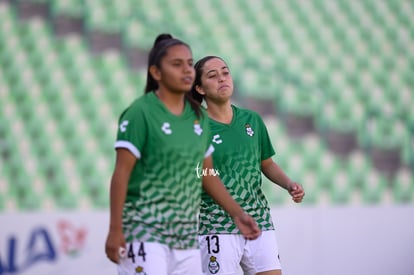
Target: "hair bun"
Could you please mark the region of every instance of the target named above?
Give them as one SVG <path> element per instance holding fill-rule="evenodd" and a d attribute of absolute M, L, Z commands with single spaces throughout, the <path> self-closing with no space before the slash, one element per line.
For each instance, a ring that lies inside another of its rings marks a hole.
<path fill-rule="evenodd" d="M 155 46 L 156 45 L 162 41 L 170 39 L 173 39 L 173 36 L 172 35 L 167 33 L 162 33 L 164 34 L 159 34 L 156 38 L 154 44 L 154 48 Z"/>

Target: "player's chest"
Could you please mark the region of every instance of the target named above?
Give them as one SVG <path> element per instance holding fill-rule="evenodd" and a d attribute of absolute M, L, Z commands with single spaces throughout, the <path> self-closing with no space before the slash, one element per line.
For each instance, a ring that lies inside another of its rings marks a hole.
<path fill-rule="evenodd" d="M 227 152 L 236 152 L 240 150 L 250 149 L 253 150 L 259 149 L 259 138 L 258 129 L 252 124 L 247 122 L 235 125 L 227 126 L 212 127 L 212 137 L 211 141 L 214 146 L 217 150 L 224 150 Z"/>
<path fill-rule="evenodd" d="M 160 119 L 153 119 L 148 122 L 149 132 L 148 130 L 149 135 L 146 139 L 150 142 L 155 146 L 172 146 L 176 147 L 201 146 L 203 141 L 207 140 L 207 131 L 202 126 L 199 120 L 195 119 L 178 120 Z"/>

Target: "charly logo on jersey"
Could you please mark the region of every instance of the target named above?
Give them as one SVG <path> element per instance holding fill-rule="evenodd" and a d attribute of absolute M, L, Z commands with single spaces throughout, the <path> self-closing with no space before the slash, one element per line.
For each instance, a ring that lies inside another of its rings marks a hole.
<path fill-rule="evenodd" d="M 211 256 L 210 259 L 208 266 L 208 268 L 211 274 L 215 274 L 219 272 L 220 268 L 220 266 L 218 262 L 217 263 L 217 258 L 215 256 Z"/>
<path fill-rule="evenodd" d="M 217 134 L 213 136 L 212 142 L 216 143 L 217 144 L 221 144 L 223 142 L 222 139 L 221 139 L 219 134 Z"/>
<path fill-rule="evenodd" d="M 146 274 L 148 273 L 144 272 L 144 268 L 141 266 L 137 266 L 135 269 L 135 275 L 148 275 Z"/>
<path fill-rule="evenodd" d="M 129 121 L 127 120 L 123 120 L 125 121 L 122 121 L 119 127 L 119 128 L 121 132 L 125 132 L 128 124 L 129 124 Z"/>
<path fill-rule="evenodd" d="M 203 130 L 200 125 L 198 120 L 195 120 L 194 123 L 194 132 L 198 135 L 200 136 L 202 134 Z"/>
<path fill-rule="evenodd" d="M 169 122 L 164 122 L 161 128 L 161 129 L 165 134 L 170 135 L 172 134 L 172 131 L 171 126 Z"/>
<path fill-rule="evenodd" d="M 250 123 L 249 125 L 248 122 L 245 126 L 246 131 L 247 135 L 251 136 L 251 138 L 254 134 L 253 128 L 252 130 Z"/>

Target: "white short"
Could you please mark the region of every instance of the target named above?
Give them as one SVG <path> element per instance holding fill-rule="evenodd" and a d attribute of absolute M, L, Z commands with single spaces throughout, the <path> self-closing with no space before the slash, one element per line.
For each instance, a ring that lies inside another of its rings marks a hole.
<path fill-rule="evenodd" d="M 227 275 L 240 274 L 240 266 L 245 275 L 253 275 L 259 272 L 274 270 L 281 270 L 278 247 L 276 239 L 276 234 L 274 230 L 262 232 L 261 236 L 255 240 L 251 241 L 246 240 L 242 235 L 234 234 L 203 235 L 199 236 L 199 240 L 202 259 L 202 267 L 204 275 L 218 274 Z"/>
<path fill-rule="evenodd" d="M 201 264 L 200 249 L 172 249 L 165 245 L 157 243 L 145 242 L 134 242 L 126 244 L 126 255 L 120 261 L 118 265 L 118 275 L 142 275 L 146 274 L 169 275 L 178 275 L 187 274 L 202 275 Z"/>

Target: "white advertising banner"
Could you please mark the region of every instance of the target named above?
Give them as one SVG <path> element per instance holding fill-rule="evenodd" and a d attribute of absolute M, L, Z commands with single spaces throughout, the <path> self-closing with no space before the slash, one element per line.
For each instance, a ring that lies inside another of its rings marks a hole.
<path fill-rule="evenodd" d="M 14 213 L 0 214 L 0 275 L 49 275 L 56 274 L 63 275 L 75 274 L 79 275 L 88 274 L 116 274 L 115 266 L 105 257 L 104 247 L 108 226 L 108 212 L 96 212 L 88 213 L 78 212 L 70 213 L 66 212 L 52 213 L 43 213 Z"/>
<path fill-rule="evenodd" d="M 284 275 L 399 275 L 414 275 L 414 205 L 363 207 L 313 207 L 292 204 L 291 206 L 277 207 L 272 208 L 272 215 L 275 222 L 280 254 Z M 104 248 L 108 225 L 108 211 L 86 212 L 66 212 L 0 213 L 0 275 L 117 275 L 116 268 L 105 256 Z"/>

